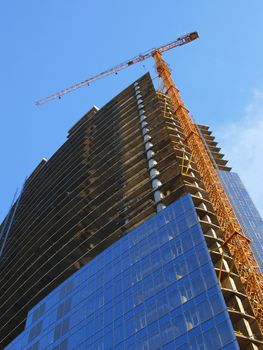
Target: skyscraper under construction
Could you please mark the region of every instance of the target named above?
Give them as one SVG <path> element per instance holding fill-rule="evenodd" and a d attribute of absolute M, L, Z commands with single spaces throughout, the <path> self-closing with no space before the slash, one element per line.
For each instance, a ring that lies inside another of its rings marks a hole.
<path fill-rule="evenodd" d="M 146 74 L 114 98 L 101 109 L 94 107 L 69 130 L 68 139 L 49 161 L 43 160 L 28 179 L 1 226 L 0 249 L 0 330 L 1 348 L 38 350 L 47 349 L 65 350 L 84 349 L 260 349 L 263 344 L 259 323 L 245 289 L 243 279 L 228 248 L 216 213 L 190 148 L 186 144 L 181 123 L 167 94 L 155 90 L 150 75 Z M 258 263 L 262 267 L 262 221 L 255 209 L 249 211 L 246 206 L 252 206 L 249 196 L 244 197 L 244 189 L 236 176 L 227 165 L 208 127 L 198 124 L 199 133 L 245 233 L 253 239 L 252 248 Z M 248 226 L 254 219 L 258 226 Z"/>

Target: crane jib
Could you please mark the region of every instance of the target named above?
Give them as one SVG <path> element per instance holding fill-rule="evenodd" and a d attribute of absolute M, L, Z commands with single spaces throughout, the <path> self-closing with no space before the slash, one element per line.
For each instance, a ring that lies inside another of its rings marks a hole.
<path fill-rule="evenodd" d="M 199 37 L 197 32 L 193 32 L 183 36 L 168 44 L 151 50 L 145 53 L 146 54 L 141 54 L 136 57 L 114 67 L 97 75 L 80 82 L 60 91 L 49 96 L 43 99 L 36 101 L 36 105 L 41 105 L 51 100 L 59 98 L 64 95 L 81 87 L 90 85 L 90 83 L 108 75 L 116 73 L 120 70 L 142 61 L 152 56 L 155 51 L 164 52 L 173 48 L 179 46 L 186 44 L 198 38 Z"/>

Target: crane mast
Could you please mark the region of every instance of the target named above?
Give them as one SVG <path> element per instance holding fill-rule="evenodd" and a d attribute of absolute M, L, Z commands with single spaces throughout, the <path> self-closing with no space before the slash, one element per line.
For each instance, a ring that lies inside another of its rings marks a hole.
<path fill-rule="evenodd" d="M 155 60 L 157 71 L 163 82 L 164 86 L 174 108 L 175 117 L 178 118 L 183 129 L 185 137 L 185 142 L 190 149 L 203 182 L 210 198 L 211 203 L 216 213 L 220 227 L 223 232 L 225 241 L 223 245 L 227 247 L 232 257 L 256 319 L 262 334 L 263 332 L 263 286 L 262 275 L 249 244 L 249 239 L 245 236 L 218 176 L 197 128 L 184 104 L 179 92 L 173 81 L 170 70 L 163 58 L 162 53 L 171 49 L 188 43 L 198 38 L 198 32 L 193 32 L 183 36 L 172 42 L 156 49 L 149 50 L 149 51 L 90 78 L 76 84 L 68 88 L 37 101 L 36 104 L 41 105 L 46 102 L 60 97 L 70 92 L 87 85 L 101 78 L 117 72 L 132 65 L 151 57 Z"/>
<path fill-rule="evenodd" d="M 169 67 L 163 59 L 160 52 L 157 49 L 152 55 L 155 61 L 157 70 L 162 80 L 175 111 L 175 115 L 179 120 L 184 132 L 185 140 L 191 151 L 202 180 L 207 191 L 216 214 L 225 239 L 224 245 L 228 247 L 254 313 L 255 317 L 262 332 L 263 332 L 263 290 L 262 275 L 249 245 L 249 241 L 244 234 L 219 178 L 196 126 L 192 120 L 188 111 L 172 78 Z"/>

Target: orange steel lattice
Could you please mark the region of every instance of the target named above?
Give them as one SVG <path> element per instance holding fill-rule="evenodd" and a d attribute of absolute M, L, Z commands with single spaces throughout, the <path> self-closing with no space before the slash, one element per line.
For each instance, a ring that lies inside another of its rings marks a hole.
<path fill-rule="evenodd" d="M 179 120 L 184 131 L 185 136 L 185 140 L 191 150 L 194 159 L 214 209 L 217 215 L 218 221 L 223 232 L 225 240 L 224 244 L 229 250 L 250 303 L 254 314 L 262 333 L 263 333 L 263 288 L 262 275 L 249 244 L 249 241 L 243 233 L 240 225 L 234 213 L 233 209 L 223 188 L 216 171 L 214 168 L 204 144 L 199 134 L 198 130 L 191 117 L 180 96 L 179 92 L 172 79 L 169 67 L 163 59 L 160 52 L 157 49 L 152 55 L 156 63 L 158 73 L 162 79 L 166 89 L 166 93 L 170 98 L 175 110 L 175 115 Z"/>

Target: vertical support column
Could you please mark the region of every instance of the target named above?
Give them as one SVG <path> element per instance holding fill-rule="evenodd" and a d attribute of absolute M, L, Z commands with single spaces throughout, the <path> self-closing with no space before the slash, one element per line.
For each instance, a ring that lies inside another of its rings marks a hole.
<path fill-rule="evenodd" d="M 159 189 L 162 184 L 158 177 L 159 173 L 156 167 L 158 162 L 154 159 L 155 153 L 152 148 L 153 146 L 152 139 L 150 135 L 150 131 L 148 127 L 147 117 L 145 113 L 143 101 L 139 84 L 135 81 L 134 85 L 138 111 L 140 120 L 141 130 L 143 136 L 145 149 L 148 162 L 148 167 L 151 179 L 151 183 L 154 194 L 154 198 L 156 205 L 157 212 L 165 208 L 165 205 L 161 202 L 165 195 Z"/>

